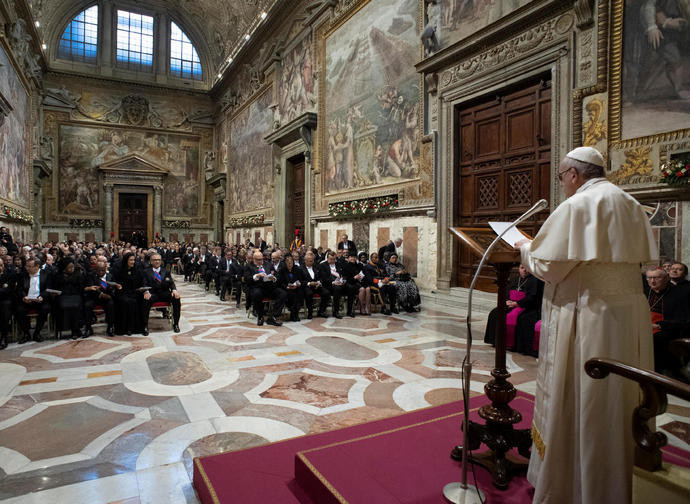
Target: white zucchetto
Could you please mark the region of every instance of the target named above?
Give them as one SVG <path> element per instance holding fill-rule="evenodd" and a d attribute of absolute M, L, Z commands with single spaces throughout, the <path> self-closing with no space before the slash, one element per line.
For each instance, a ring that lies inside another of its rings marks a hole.
<path fill-rule="evenodd" d="M 601 153 L 596 149 L 592 147 L 577 147 L 569 152 L 566 156 L 568 158 L 587 163 L 604 168 L 605 164 L 604 159 Z"/>

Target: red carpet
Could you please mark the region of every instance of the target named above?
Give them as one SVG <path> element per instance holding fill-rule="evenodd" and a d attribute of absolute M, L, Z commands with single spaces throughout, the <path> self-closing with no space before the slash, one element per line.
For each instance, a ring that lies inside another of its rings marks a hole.
<path fill-rule="evenodd" d="M 404 477 L 403 470 L 415 485 L 423 486 L 432 500 L 418 500 L 414 502 L 434 502 L 443 503 L 442 487 L 447 483 L 460 480 L 460 465 L 449 458 L 449 453 L 453 446 L 460 443 L 461 402 L 455 402 L 386 419 L 319 434 L 305 436 L 254 448 L 195 459 L 193 483 L 203 504 L 236 503 L 244 504 L 273 502 L 281 504 L 322 504 L 328 501 L 311 498 L 304 490 L 315 491 L 314 487 L 300 487 L 294 475 L 299 469 L 296 453 L 370 436 L 375 447 L 371 451 L 369 462 L 374 465 L 377 453 L 389 454 L 395 448 L 396 456 L 380 460 L 390 471 Z M 524 420 L 518 427 L 525 428 L 530 424 L 533 406 L 531 396 L 520 392 L 512 405 L 523 413 Z M 485 470 L 477 468 L 479 486 L 491 496 L 495 493 L 503 498 L 506 494 L 493 488 L 490 482 L 490 476 Z M 487 502 L 529 502 L 526 493 L 530 486 L 522 477 L 512 483 L 509 491 L 511 494 L 521 487 L 524 499 L 507 501 L 488 498 Z M 489 401 L 485 396 L 471 398 L 470 405 L 474 411 L 470 418 L 477 419 L 475 410 Z M 414 454 L 404 435 L 408 431 L 411 439 L 415 438 L 415 451 L 420 445 L 425 448 Z M 348 502 L 385 502 L 381 500 L 367 498 L 363 500 L 354 497 Z M 380 434 L 397 429 L 402 434 L 393 438 Z M 444 467 L 442 475 L 432 475 L 440 467 Z M 354 443 L 359 451 L 367 443 Z M 316 451 L 308 453 L 309 457 L 317 456 Z M 393 439 L 397 446 L 392 446 L 388 439 Z M 413 502 L 403 500 L 389 502 Z"/>
<path fill-rule="evenodd" d="M 203 504 L 251 503 L 302 504 L 352 503 L 439 504 L 447 502 L 442 495 L 443 485 L 461 479 L 460 464 L 450 459 L 449 454 L 453 446 L 461 441 L 460 423 L 462 418 L 461 402 L 455 402 L 386 419 L 324 433 L 300 437 L 249 449 L 210 456 L 195 459 L 193 483 Z M 512 480 L 508 491 L 502 492 L 493 487 L 489 473 L 478 466 L 476 472 L 477 483 L 487 496 L 486 503 L 522 504 L 531 502 L 533 490 L 523 475 Z M 523 421 L 516 428 L 527 428 L 532 422 L 533 396 L 519 392 L 511 405 L 522 413 Z M 689 453 L 673 447 L 664 447 L 664 460 L 685 467 L 690 465 Z M 476 410 L 488 401 L 485 395 L 471 399 L 471 419 L 479 420 Z M 468 482 L 474 483 L 471 471 Z"/>

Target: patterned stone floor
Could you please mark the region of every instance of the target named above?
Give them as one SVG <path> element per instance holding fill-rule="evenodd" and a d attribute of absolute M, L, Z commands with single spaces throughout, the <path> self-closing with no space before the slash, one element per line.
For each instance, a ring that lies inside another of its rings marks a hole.
<path fill-rule="evenodd" d="M 259 327 L 240 309 L 178 279 L 183 299 L 182 333 L 171 333 L 168 321 L 151 316 L 151 336 L 105 337 L 103 325 L 97 326 L 95 337 L 74 342 L 69 340 L 15 345 L 0 353 L 0 502 L 15 503 L 82 502 L 91 504 L 190 503 L 198 502 L 191 484 L 192 459 L 196 456 L 234 450 L 387 417 L 460 398 L 459 362 L 464 354 L 466 330 L 462 312 L 427 304 L 420 313 L 337 319 L 331 318 Z M 682 446 L 690 436 L 690 406 L 674 402 L 659 425 L 667 424 L 671 443 Z M 521 389 L 533 393 L 537 360 L 514 353 L 507 358 L 512 382 Z M 472 393 L 481 393 L 493 363 L 493 350 L 480 342 L 475 345 Z M 486 313 L 476 313 L 472 324 L 476 342 L 483 338 Z"/>

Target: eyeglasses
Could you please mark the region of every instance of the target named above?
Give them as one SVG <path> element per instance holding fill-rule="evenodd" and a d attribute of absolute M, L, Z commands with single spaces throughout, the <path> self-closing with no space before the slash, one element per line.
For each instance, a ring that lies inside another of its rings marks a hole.
<path fill-rule="evenodd" d="M 558 177 L 559 181 L 562 181 L 563 179 L 563 175 L 564 175 L 568 172 L 574 168 L 572 166 L 567 169 L 563 171 L 559 171 L 558 173 Z"/>

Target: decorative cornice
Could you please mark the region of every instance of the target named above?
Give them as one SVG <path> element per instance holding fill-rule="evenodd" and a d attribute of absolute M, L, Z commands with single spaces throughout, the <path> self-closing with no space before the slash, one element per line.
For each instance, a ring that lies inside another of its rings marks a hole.
<path fill-rule="evenodd" d="M 302 138 L 301 129 L 303 126 L 315 131 L 317 124 L 317 114 L 312 112 L 306 112 L 289 123 L 281 127 L 263 138 L 270 144 L 276 143 L 281 148 L 286 146 L 301 138 Z"/>
<path fill-rule="evenodd" d="M 442 72 L 439 84 L 440 89 L 447 88 L 478 74 L 488 71 L 509 61 L 518 59 L 528 55 L 554 39 L 557 35 L 562 35 L 571 27 L 558 24 L 562 18 L 549 20 L 531 28 L 515 37 L 508 40 L 497 46 L 482 52 Z"/>
<path fill-rule="evenodd" d="M 265 214 L 258 214 L 256 215 L 247 215 L 249 216 L 230 218 L 228 222 L 225 227 L 228 228 L 242 228 L 247 227 L 258 226 L 264 224 L 265 218 Z"/>

